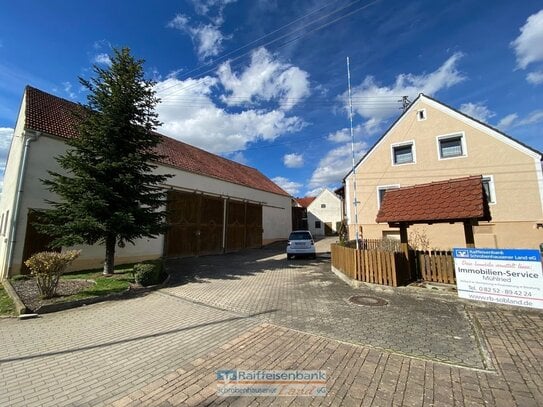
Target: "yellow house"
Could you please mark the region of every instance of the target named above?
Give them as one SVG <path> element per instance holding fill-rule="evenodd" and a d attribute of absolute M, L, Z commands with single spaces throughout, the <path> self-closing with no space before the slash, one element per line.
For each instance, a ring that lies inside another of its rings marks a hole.
<path fill-rule="evenodd" d="M 501 248 L 538 248 L 543 241 L 543 186 L 542 153 L 481 122 L 466 115 L 434 99 L 421 94 L 362 158 L 351 172 L 344 178 L 346 215 L 351 239 L 355 238 L 355 232 L 359 230 L 359 237 L 368 239 L 399 238 L 399 230 L 376 222 L 376 216 L 385 192 L 390 189 L 469 176 L 482 176 L 492 218 L 490 222 L 481 222 L 474 229 L 476 247 Z M 463 223 L 448 224 L 418 225 L 410 227 L 410 233 L 422 235 L 428 239 L 430 248 L 446 249 L 465 245 Z"/>

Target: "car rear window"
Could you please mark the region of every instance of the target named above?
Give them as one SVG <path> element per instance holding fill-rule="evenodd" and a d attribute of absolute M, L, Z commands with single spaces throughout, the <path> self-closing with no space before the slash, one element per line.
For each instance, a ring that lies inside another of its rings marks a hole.
<path fill-rule="evenodd" d="M 289 239 L 290 240 L 311 240 L 311 234 L 308 232 L 294 232 L 290 234 Z"/>

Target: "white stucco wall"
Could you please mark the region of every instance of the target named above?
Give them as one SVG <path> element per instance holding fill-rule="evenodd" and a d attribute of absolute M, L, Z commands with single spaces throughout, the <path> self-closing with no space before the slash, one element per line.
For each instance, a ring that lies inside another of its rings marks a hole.
<path fill-rule="evenodd" d="M 0 280 L 7 275 L 7 268 L 8 247 L 8 243 L 11 238 L 12 223 L 14 218 L 14 204 L 17 191 L 17 180 L 20 168 L 25 141 L 23 133 L 24 127 L 24 115 L 26 108 L 26 96 L 24 96 L 22 102 L 13 135 L 4 173 L 3 186 L 0 201 L 0 218 L 2 221 L 0 225 Z"/>
<path fill-rule="evenodd" d="M 194 190 L 227 197 L 261 203 L 263 207 L 263 239 L 264 243 L 278 239 L 286 239 L 291 229 L 291 198 L 242 186 L 160 165 L 156 172 L 175 175 L 167 181 L 167 188 L 181 188 L 185 190 Z M 10 275 L 17 274 L 21 266 L 28 209 L 42 209 L 47 208 L 46 200 L 56 200 L 52 193 L 46 190 L 40 180 L 48 176 L 47 170 L 62 172 L 54 158 L 67 150 L 63 139 L 42 134 L 31 146 L 28 155 L 27 168 L 20 207 L 20 214 L 17 224 L 16 242 Z M 163 254 L 164 237 L 160 236 L 155 239 L 139 239 L 135 245 L 128 244 L 123 248 L 117 248 L 116 261 L 119 264 L 159 257 Z M 73 270 L 88 268 L 101 267 L 105 251 L 104 247 L 99 245 L 92 246 L 81 246 L 82 254 L 72 267 Z M 4 201 L 4 196 L 9 197 L 14 196 L 14 192 L 8 179 L 7 186 L 2 199 L 2 206 Z M 20 149 L 16 145 L 9 154 L 15 156 Z M 8 164 L 10 168 L 17 165 L 14 160 Z"/>
<path fill-rule="evenodd" d="M 337 195 L 325 188 L 308 207 L 308 225 L 309 229 L 314 236 L 325 235 L 325 228 L 324 223 L 331 223 L 332 231 L 337 232 L 336 224 L 342 220 L 342 201 Z M 316 228 L 315 225 L 316 220 L 321 222 L 321 228 Z"/>

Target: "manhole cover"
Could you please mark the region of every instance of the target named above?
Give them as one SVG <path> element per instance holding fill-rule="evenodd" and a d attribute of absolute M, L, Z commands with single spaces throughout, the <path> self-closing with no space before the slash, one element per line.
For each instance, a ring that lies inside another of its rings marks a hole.
<path fill-rule="evenodd" d="M 372 306 L 383 306 L 388 304 L 388 301 L 385 300 L 381 298 L 368 296 L 351 296 L 348 301 L 353 304 L 357 305 Z"/>

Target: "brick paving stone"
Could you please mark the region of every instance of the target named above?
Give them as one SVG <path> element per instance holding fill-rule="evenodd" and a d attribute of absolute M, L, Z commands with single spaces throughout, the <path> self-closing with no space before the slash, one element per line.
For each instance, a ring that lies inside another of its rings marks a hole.
<path fill-rule="evenodd" d="M 369 345 L 406 354 L 477 368 L 485 368 L 485 362 L 481 355 L 477 338 L 476 327 L 471 323 L 464 304 L 458 301 L 440 297 L 415 294 L 411 291 L 384 289 L 378 291 L 366 287 L 354 289 L 331 273 L 329 260 L 321 257 L 317 261 L 305 260 L 287 260 L 285 256 L 270 251 L 256 250 L 246 253 L 229 255 L 227 263 L 219 256 L 171 261 L 168 267 L 172 273 L 171 286 L 163 291 L 175 296 L 242 314 L 252 314 L 264 321 L 356 344 Z M 354 295 L 379 296 L 389 302 L 386 307 L 363 307 L 350 304 L 347 300 Z"/>
<path fill-rule="evenodd" d="M 172 286 L 139 298 L 93 305 L 26 321 L 0 320 L 0 365 L 0 405 L 70 405 L 78 407 L 108 405 L 144 406 L 215 405 L 267 406 L 420 406 L 543 406 L 543 313 L 522 309 L 477 305 L 442 296 L 403 290 L 352 289 L 330 272 L 328 260 L 286 262 L 283 255 L 270 251 L 256 251 L 217 258 L 206 257 L 175 262 L 184 272 L 174 276 Z M 222 397 L 217 395 L 215 371 L 225 368 L 252 369 L 325 369 L 328 375 L 326 397 Z M 348 303 L 346 299 L 355 294 L 378 296 L 390 301 L 387 307 L 358 307 Z"/>
<path fill-rule="evenodd" d="M 0 397 L 9 396 L 9 406 L 42 405 L 48 397 L 52 397 L 51 405 L 82 405 L 87 402 L 93 405 L 104 404 L 107 399 L 126 392 L 171 372 L 187 361 L 192 360 L 256 325 L 254 320 L 245 316 L 198 305 L 160 293 L 153 293 L 144 297 L 89 306 L 44 316 L 37 319 L 22 321 L 11 319 L 0 320 L 0 341 L 4 346 L 0 347 L 0 369 L 5 385 L 0 392 Z M 25 402 L 24 394 L 32 395 L 34 402 Z"/>
<path fill-rule="evenodd" d="M 468 368 L 453 366 L 425 360 L 420 360 L 383 351 L 315 336 L 270 324 L 263 324 L 251 330 L 251 336 L 245 335 L 230 342 L 222 353 L 214 352 L 212 357 L 201 356 L 211 364 L 206 369 L 211 372 L 223 368 L 252 369 L 256 368 L 274 370 L 291 368 L 289 353 L 304 361 L 299 368 L 310 369 L 326 369 L 330 375 L 327 384 L 329 394 L 325 397 L 275 397 L 217 397 L 215 380 L 203 384 L 204 388 L 193 397 L 170 390 L 163 395 L 165 401 L 173 405 L 183 399 L 182 405 L 225 405 L 294 406 L 319 405 L 418 406 L 422 405 L 443 406 L 457 405 L 468 406 L 522 406 L 541 405 L 542 400 L 531 392 L 514 395 L 509 389 L 508 372 L 475 371 Z M 195 366 L 189 362 L 181 367 L 188 376 L 201 375 L 201 365 Z M 225 365 L 225 360 L 241 360 L 235 357 L 242 345 L 247 351 L 246 357 L 235 365 Z M 491 388 L 490 383 L 496 382 L 496 377 L 506 389 Z M 141 392 L 134 392 L 129 398 L 141 397 Z M 501 361 L 498 357 L 495 362 L 500 366 Z M 139 398 L 140 403 L 145 403 L 145 398 Z M 266 340 L 273 336 L 272 343 Z M 539 380 L 536 385 L 543 385 Z"/>

